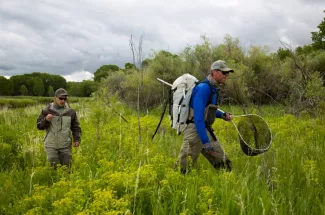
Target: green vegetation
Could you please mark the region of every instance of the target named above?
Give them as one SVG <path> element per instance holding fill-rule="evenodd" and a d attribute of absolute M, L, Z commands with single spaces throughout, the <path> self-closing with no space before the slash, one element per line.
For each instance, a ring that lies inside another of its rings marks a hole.
<path fill-rule="evenodd" d="M 212 44 L 206 37 L 202 37 L 203 43 L 190 47 L 185 48 L 178 56 L 165 51 L 159 51 L 153 54 L 151 59 L 144 60 L 145 65 L 138 69 L 131 68 L 127 70 L 121 70 L 112 72 L 104 78 L 103 76 L 98 83 L 98 87 L 109 91 L 109 95 L 118 95 L 119 99 L 129 106 L 135 108 L 138 103 L 138 96 L 140 99 L 139 106 L 142 111 L 145 111 L 163 103 L 164 100 L 168 97 L 169 87 L 157 81 L 156 78 L 160 78 L 171 83 L 179 76 L 185 73 L 189 73 L 195 76 L 200 80 L 204 79 L 212 62 L 217 59 L 222 59 L 226 60 L 229 66 L 235 70 L 235 73 L 230 75 L 227 84 L 221 88 L 222 92 L 221 102 L 224 104 L 241 105 L 245 106 L 253 103 L 258 105 L 269 104 L 285 105 L 288 113 L 298 115 L 305 111 L 310 113 L 317 112 L 324 112 L 322 103 L 325 99 L 324 89 L 325 59 L 325 55 L 324 51 L 314 49 L 308 54 L 284 48 L 279 49 L 277 53 L 272 53 L 265 47 L 251 46 L 245 53 L 244 49 L 239 44 L 239 40 L 227 35 L 223 43 L 216 45 Z"/>
<path fill-rule="evenodd" d="M 110 106 L 123 115 L 130 123 L 126 123 L 98 98 L 94 98 L 91 102 L 81 101 L 72 105 L 77 111 L 83 131 L 81 147 L 73 150 L 73 167 L 70 175 L 63 168 L 57 171 L 49 170 L 43 146 L 43 132 L 36 129 L 36 119 L 44 105 L 38 105 L 21 109 L 12 109 L 0 111 L 0 167 L 0 214 L 7 214 L 214 214 L 323 214 L 325 197 L 324 187 L 325 181 L 324 159 L 325 125 L 324 115 L 314 118 L 306 115 L 299 118 L 284 113 L 282 107 L 268 106 L 259 108 L 247 107 L 246 111 L 260 114 L 269 124 L 273 132 L 273 143 L 269 151 L 264 154 L 254 157 L 245 156 L 241 150 L 237 133 L 231 123 L 219 120 L 214 124 L 214 128 L 227 153 L 233 161 L 233 172 L 216 171 L 202 156 L 198 161 L 199 167 L 184 177 L 174 166 L 181 144 L 181 136 L 176 135 L 170 127 L 166 117 L 155 139 L 151 141 L 151 136 L 159 120 L 159 109 L 141 116 L 142 134 L 142 144 L 138 143 L 137 117 L 135 112 L 126 108 L 113 97 L 108 101 Z M 240 107 L 227 106 L 225 111 L 241 114 Z"/>
<path fill-rule="evenodd" d="M 0 96 L 50 96 L 54 96 L 54 92 L 59 88 L 66 88 L 71 96 L 84 97 L 90 97 L 91 93 L 95 91 L 97 86 L 94 81 L 86 80 L 79 82 L 67 82 L 62 76 L 45 73 L 34 72 L 30 74 L 17 75 L 13 76 L 8 79 L 0 75 Z"/>
<path fill-rule="evenodd" d="M 2 76 L 0 76 L 0 93 L 1 91 L 0 95 L 11 95 L 13 88 L 13 84 L 11 80 L 9 80 Z"/>
<path fill-rule="evenodd" d="M 104 65 L 97 69 L 95 73 L 94 74 L 94 81 L 99 82 L 101 79 L 114 74 L 114 72 L 118 71 L 121 69 L 118 66 L 110 64 L 111 65 Z"/>
<path fill-rule="evenodd" d="M 67 83 L 65 79 L 61 76 L 57 75 L 52 75 L 47 73 L 33 72 L 35 73 L 19 75 L 11 76 L 10 79 L 13 83 L 13 91 L 12 95 L 23 95 L 21 91 L 21 87 L 24 86 L 26 87 L 28 95 L 31 96 L 43 96 L 47 95 L 47 91 L 51 85 L 55 90 L 61 87 L 65 88 L 67 87 Z"/>
<path fill-rule="evenodd" d="M 53 97 L 42 97 L 24 96 L 17 96 L 13 97 L 0 97 L 0 108 L 21 108 L 38 104 L 47 104 L 53 102 Z M 87 100 L 86 98 L 70 97 L 68 101 L 72 103 L 76 102 L 80 100 Z"/>

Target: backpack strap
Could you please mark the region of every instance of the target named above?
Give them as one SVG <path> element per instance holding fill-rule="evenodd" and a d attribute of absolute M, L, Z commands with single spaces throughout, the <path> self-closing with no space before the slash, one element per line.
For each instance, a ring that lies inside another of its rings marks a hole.
<path fill-rule="evenodd" d="M 212 103 L 213 95 L 215 94 L 213 90 L 213 87 L 209 81 L 200 81 L 202 82 L 198 82 L 197 85 L 201 83 L 205 83 L 209 85 L 210 91 L 210 96 L 208 101 L 206 105 L 206 107 L 210 104 Z M 218 101 L 217 103 L 219 103 Z"/>
<path fill-rule="evenodd" d="M 198 85 L 202 83 L 208 84 L 210 89 L 210 96 L 208 101 L 206 105 L 206 107 L 210 104 L 211 104 L 213 97 L 213 96 L 215 93 L 213 91 L 213 87 L 209 81 L 199 81 L 201 82 L 197 82 L 196 85 Z M 187 120 L 186 124 L 187 122 L 187 124 L 192 123 L 194 123 L 194 119 L 190 119 L 192 120 Z M 191 99 L 192 101 L 192 96 Z M 217 92 L 218 94 L 218 91 Z M 191 104 L 191 101 L 190 102 Z"/>
<path fill-rule="evenodd" d="M 160 126 L 164 116 L 166 109 L 168 104 L 170 104 L 172 100 L 171 96 L 172 94 L 172 90 L 170 90 L 169 95 L 165 102 L 165 106 L 164 106 L 162 114 L 158 125 L 157 126 L 157 127 L 153 135 L 152 134 L 152 139 L 154 138 Z"/>

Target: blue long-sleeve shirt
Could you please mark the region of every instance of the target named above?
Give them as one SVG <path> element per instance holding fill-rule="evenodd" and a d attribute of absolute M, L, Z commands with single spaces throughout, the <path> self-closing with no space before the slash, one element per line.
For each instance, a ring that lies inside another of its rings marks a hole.
<path fill-rule="evenodd" d="M 209 143 L 209 139 L 206 131 L 204 117 L 205 109 L 208 104 L 209 106 L 208 102 L 210 98 L 211 90 L 209 84 L 205 83 L 200 83 L 193 89 L 191 103 L 190 102 L 190 107 L 194 109 L 194 122 L 199 136 L 203 144 Z M 213 95 L 211 100 L 211 104 L 217 104 L 218 98 L 217 99 L 218 93 L 217 94 L 218 89 L 217 88 L 211 85 L 212 87 Z M 216 112 L 216 118 L 222 118 L 222 115 L 224 112 L 218 109 Z M 204 82 L 209 82 L 209 80 L 205 78 Z"/>

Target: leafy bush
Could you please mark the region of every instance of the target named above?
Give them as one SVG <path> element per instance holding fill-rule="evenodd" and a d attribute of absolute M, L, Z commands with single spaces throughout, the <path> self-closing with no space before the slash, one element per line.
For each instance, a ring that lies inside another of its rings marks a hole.
<path fill-rule="evenodd" d="M 21 108 L 29 106 L 34 105 L 37 103 L 35 100 L 29 99 L 0 99 L 0 107 L 18 108 Z"/>

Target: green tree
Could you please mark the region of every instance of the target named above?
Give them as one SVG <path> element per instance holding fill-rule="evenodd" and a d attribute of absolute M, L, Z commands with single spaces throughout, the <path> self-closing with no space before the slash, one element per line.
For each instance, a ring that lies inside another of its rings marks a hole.
<path fill-rule="evenodd" d="M 33 80 L 34 84 L 33 89 L 33 95 L 38 96 L 43 96 L 45 91 L 43 83 L 41 79 L 40 78 L 36 78 L 34 79 Z"/>
<path fill-rule="evenodd" d="M 144 68 L 148 67 L 152 61 L 153 60 L 148 58 L 144 60 L 143 60 L 141 64 L 141 67 Z"/>
<path fill-rule="evenodd" d="M 28 90 L 26 86 L 24 85 L 23 84 L 20 88 L 20 95 L 27 96 L 28 94 Z"/>
<path fill-rule="evenodd" d="M 23 75 L 14 75 L 16 76 L 12 76 L 11 75 L 10 80 L 12 80 L 13 84 L 13 93 L 14 97 L 16 95 L 22 95 L 20 89 L 23 84 L 26 88 L 27 89 L 26 83 L 26 79 L 28 79 Z M 28 89 L 27 92 L 28 94 Z"/>
<path fill-rule="evenodd" d="M 136 66 L 134 64 L 130 63 L 126 63 L 125 66 L 125 70 L 132 69 L 136 69 Z"/>
<path fill-rule="evenodd" d="M 69 95 L 73 96 L 80 97 L 84 96 L 84 89 L 82 83 L 83 82 L 68 82 L 68 89 Z"/>
<path fill-rule="evenodd" d="M 35 81 L 34 77 L 29 74 L 25 74 L 23 75 L 25 79 L 25 84 L 29 92 L 29 95 L 32 96 L 34 95 L 34 86 L 35 82 L 34 79 Z"/>
<path fill-rule="evenodd" d="M 47 89 L 48 91 L 50 85 L 51 86 L 52 86 L 54 90 L 58 89 L 59 88 L 65 88 L 67 87 L 67 83 L 65 79 L 62 76 L 58 75 L 54 75 L 46 73 L 34 72 L 30 74 L 26 74 L 30 77 L 35 78 L 37 77 L 41 79 L 43 83 L 44 87 L 45 90 L 44 95 L 48 95 Z"/>
<path fill-rule="evenodd" d="M 82 83 L 84 90 L 83 96 L 88 97 L 90 97 L 92 93 L 96 91 L 97 87 L 95 82 L 90 80 L 84 80 Z"/>
<path fill-rule="evenodd" d="M 8 79 L 7 80 L 4 76 L 0 76 L 0 95 L 4 95 L 9 96 L 7 95 L 12 95 L 13 91 L 13 84 L 12 80 Z"/>
<path fill-rule="evenodd" d="M 308 72 L 309 70 L 312 74 L 314 72 L 319 74 L 319 75 L 322 79 L 324 82 L 324 87 L 325 85 L 325 52 L 323 51 L 318 51 L 308 56 L 307 60 L 308 60 L 307 66 Z"/>
<path fill-rule="evenodd" d="M 295 52 L 299 55 L 307 55 L 313 52 L 314 51 L 314 47 L 311 45 L 303 45 L 305 46 L 300 47 L 302 46 L 298 46 L 295 51 L 297 51 Z"/>
<path fill-rule="evenodd" d="M 240 46 L 240 42 L 238 38 L 234 38 L 227 34 L 226 35 L 222 44 L 218 45 L 217 47 L 213 49 L 213 61 L 221 59 L 227 61 L 228 63 L 231 59 L 232 60 L 237 63 L 240 62 L 242 62 L 244 59 L 244 53 L 241 47 Z"/>
<path fill-rule="evenodd" d="M 205 76 L 208 72 L 212 62 L 214 61 L 213 54 L 213 48 L 211 43 L 207 37 L 203 36 L 201 36 L 203 43 L 194 47 L 194 52 L 193 52 L 195 60 L 196 70 L 198 70 L 198 71 L 200 75 L 198 78 L 200 79 Z M 195 76 L 198 76 L 196 72 L 196 75 L 194 72 Z"/>
<path fill-rule="evenodd" d="M 115 72 L 120 70 L 120 68 L 119 67 L 115 65 L 110 64 L 108 65 L 104 65 L 97 69 L 95 73 L 94 74 L 94 81 L 96 82 L 98 82 L 102 79 L 100 78 L 104 78 Z"/>
<path fill-rule="evenodd" d="M 49 85 L 53 87 L 54 91 L 59 88 L 65 88 L 67 87 L 67 83 L 66 81 L 62 76 L 58 75 L 52 75 L 47 73 L 33 72 L 35 73 L 12 76 L 10 79 L 13 83 L 13 95 L 20 95 L 20 88 L 23 84 L 24 85 L 26 86 L 28 90 L 30 95 L 33 95 L 34 85 L 35 84 L 34 80 L 35 78 L 39 78 L 42 82 L 42 84 L 44 88 L 44 94 L 41 96 L 46 95 L 49 93 L 45 91 L 49 89 Z"/>
<path fill-rule="evenodd" d="M 94 81 L 90 80 L 85 80 L 81 82 L 68 82 L 68 88 L 67 88 L 70 95 L 80 97 L 90 97 L 92 93 L 96 91 L 97 87 L 96 83 Z M 113 77 L 116 76 L 115 74 Z"/>
<path fill-rule="evenodd" d="M 45 81 L 49 85 L 53 86 L 54 91 L 58 89 L 59 88 L 67 88 L 67 83 L 66 79 L 59 75 L 52 75 L 48 77 L 50 78 Z"/>
<path fill-rule="evenodd" d="M 126 94 L 130 93 L 131 92 L 126 92 L 126 86 L 124 83 L 126 79 L 137 78 L 137 76 L 132 74 L 136 73 L 135 70 L 131 70 L 130 74 L 126 75 L 124 71 L 120 70 L 113 76 L 109 76 L 102 81 L 99 85 L 98 88 L 100 92 L 101 88 L 103 90 L 111 95 L 118 95 L 121 100 L 126 101 Z M 137 82 L 133 80 L 135 88 L 132 88 L 132 91 L 137 92 Z"/>
<path fill-rule="evenodd" d="M 250 97 L 254 103 L 263 104 L 273 102 L 275 98 L 283 93 L 279 90 L 281 86 L 286 86 L 279 82 L 282 80 L 279 75 L 279 71 L 281 67 L 276 66 L 282 62 L 277 58 L 272 59 L 268 47 L 251 46 L 248 51 L 245 64 L 249 67 L 243 78 L 245 79 L 244 84 L 249 88 Z"/>
<path fill-rule="evenodd" d="M 53 97 L 54 95 L 54 90 L 52 86 L 49 86 L 47 93 L 47 94 L 49 97 Z"/>
<path fill-rule="evenodd" d="M 285 49 L 281 47 L 277 50 L 277 53 L 276 53 L 280 60 L 282 61 L 286 59 L 287 57 L 291 57 L 291 51 L 289 49 Z"/>
<path fill-rule="evenodd" d="M 163 50 L 161 50 L 156 54 L 149 67 L 150 73 L 152 79 L 160 78 L 166 81 L 171 83 L 180 75 L 184 73 L 182 62 L 181 58 L 179 56 Z"/>
<path fill-rule="evenodd" d="M 321 50 L 325 50 L 325 18 L 323 18 L 323 21 L 317 26 L 319 30 L 318 32 L 311 32 L 312 36 L 312 41 L 313 41 L 312 45 L 317 49 Z M 325 14 L 325 9 L 324 12 Z"/>

